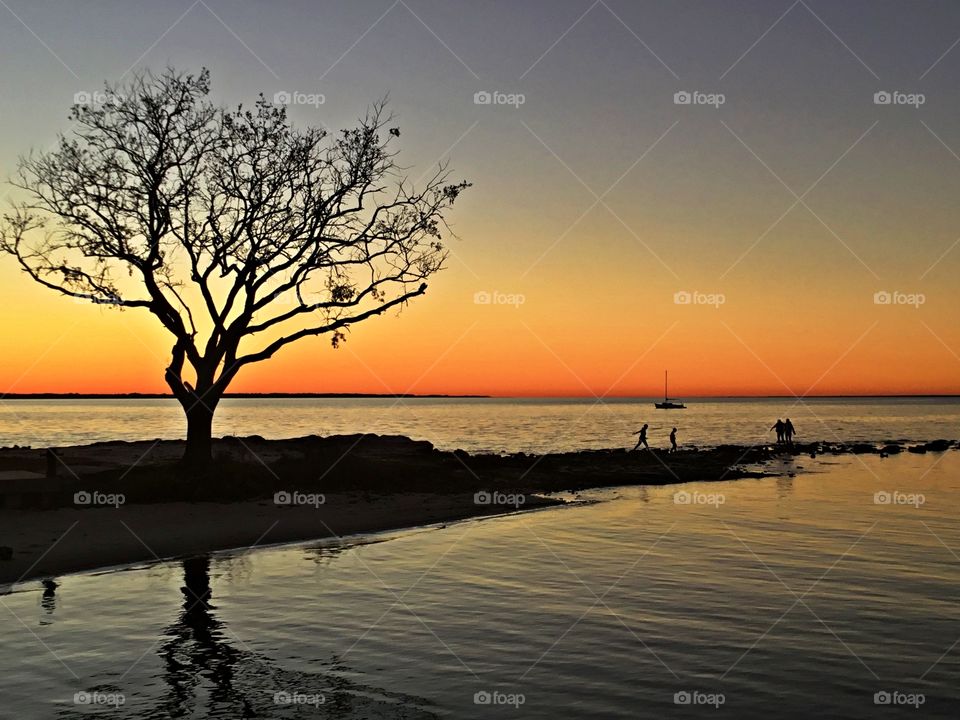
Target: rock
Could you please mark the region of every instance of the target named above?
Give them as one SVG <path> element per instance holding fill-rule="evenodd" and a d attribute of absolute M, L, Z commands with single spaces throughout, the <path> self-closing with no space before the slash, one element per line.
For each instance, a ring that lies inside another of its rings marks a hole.
<path fill-rule="evenodd" d="M 881 450 L 881 455 L 884 456 L 901 453 L 902 449 L 901 446 L 897 444 L 886 444 Z"/>
<path fill-rule="evenodd" d="M 926 446 L 920 445 L 912 446 L 908 447 L 908 452 L 916 454 L 926 454 L 927 450 Z"/>
<path fill-rule="evenodd" d="M 877 453 L 877 448 L 871 444 L 865 443 L 854 443 L 850 449 L 850 451 L 856 454 Z"/>

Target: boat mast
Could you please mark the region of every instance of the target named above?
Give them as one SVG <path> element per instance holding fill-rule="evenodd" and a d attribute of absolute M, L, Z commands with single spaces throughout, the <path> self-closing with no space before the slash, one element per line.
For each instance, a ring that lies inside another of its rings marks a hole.
<path fill-rule="evenodd" d="M 664 397 L 665 403 L 668 399 L 668 395 L 667 376 L 668 372 L 669 371 L 665 370 L 665 378 L 664 393 Z"/>

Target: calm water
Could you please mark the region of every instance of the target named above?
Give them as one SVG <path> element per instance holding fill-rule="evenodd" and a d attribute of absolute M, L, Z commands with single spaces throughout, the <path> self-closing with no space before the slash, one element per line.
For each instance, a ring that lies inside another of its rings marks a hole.
<path fill-rule="evenodd" d="M 598 492 L 589 496 L 602 502 L 335 543 L 262 549 L 200 561 L 61 578 L 55 597 L 29 585 L 1 598 L 7 620 L 0 627 L 0 716 L 15 718 L 111 717 L 116 718 L 439 718 L 880 717 L 956 717 L 960 668 L 960 526 L 960 453 L 803 461 L 812 472 L 785 478 Z M 82 691 L 125 703 L 118 709 L 73 703 Z M 874 705 L 880 692 L 923 704 L 918 708 Z M 520 703 L 519 707 L 477 704 L 474 695 L 487 692 Z M 722 706 L 674 704 L 675 693 L 720 702 Z M 681 490 L 713 504 L 676 504 L 674 494 Z M 901 493 L 896 503 L 875 503 L 876 492 Z"/>
<path fill-rule="evenodd" d="M 630 435 L 645 422 L 649 423 L 652 444 L 666 445 L 670 426 L 678 425 L 680 443 L 711 445 L 722 443 L 751 444 L 775 439 L 769 429 L 777 417 L 791 417 L 802 439 L 834 441 L 864 441 L 955 439 L 960 433 L 960 399 L 832 399 L 692 400 L 684 411 L 656 411 L 651 400 L 593 400 L 439 399 L 353 399 L 225 400 L 218 410 L 214 432 L 219 435 L 261 435 L 274 438 L 366 432 L 403 435 L 429 440 L 442 449 L 462 448 L 469 451 L 537 452 L 632 445 Z M 0 445 L 58 446 L 118 439 L 181 438 L 184 434 L 183 414 L 174 400 L 104 400 L 96 401 L 0 401 Z"/>

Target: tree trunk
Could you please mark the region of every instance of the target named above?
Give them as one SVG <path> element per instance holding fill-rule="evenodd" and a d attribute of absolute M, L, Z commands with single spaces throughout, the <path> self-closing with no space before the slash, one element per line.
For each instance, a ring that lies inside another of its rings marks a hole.
<path fill-rule="evenodd" d="M 202 468 L 209 465 L 212 460 L 212 426 L 215 404 L 195 401 L 192 406 L 185 408 L 187 424 L 187 436 L 183 462 L 187 466 L 194 468 Z"/>

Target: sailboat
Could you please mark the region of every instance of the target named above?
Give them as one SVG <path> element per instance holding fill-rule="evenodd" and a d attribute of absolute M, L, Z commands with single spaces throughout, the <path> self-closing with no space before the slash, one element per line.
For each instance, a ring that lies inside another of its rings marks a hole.
<path fill-rule="evenodd" d="M 667 372 L 665 369 L 664 399 L 663 402 L 655 402 L 655 408 L 660 409 L 686 409 L 686 407 L 681 400 L 672 400 L 668 397 L 667 382 Z"/>

